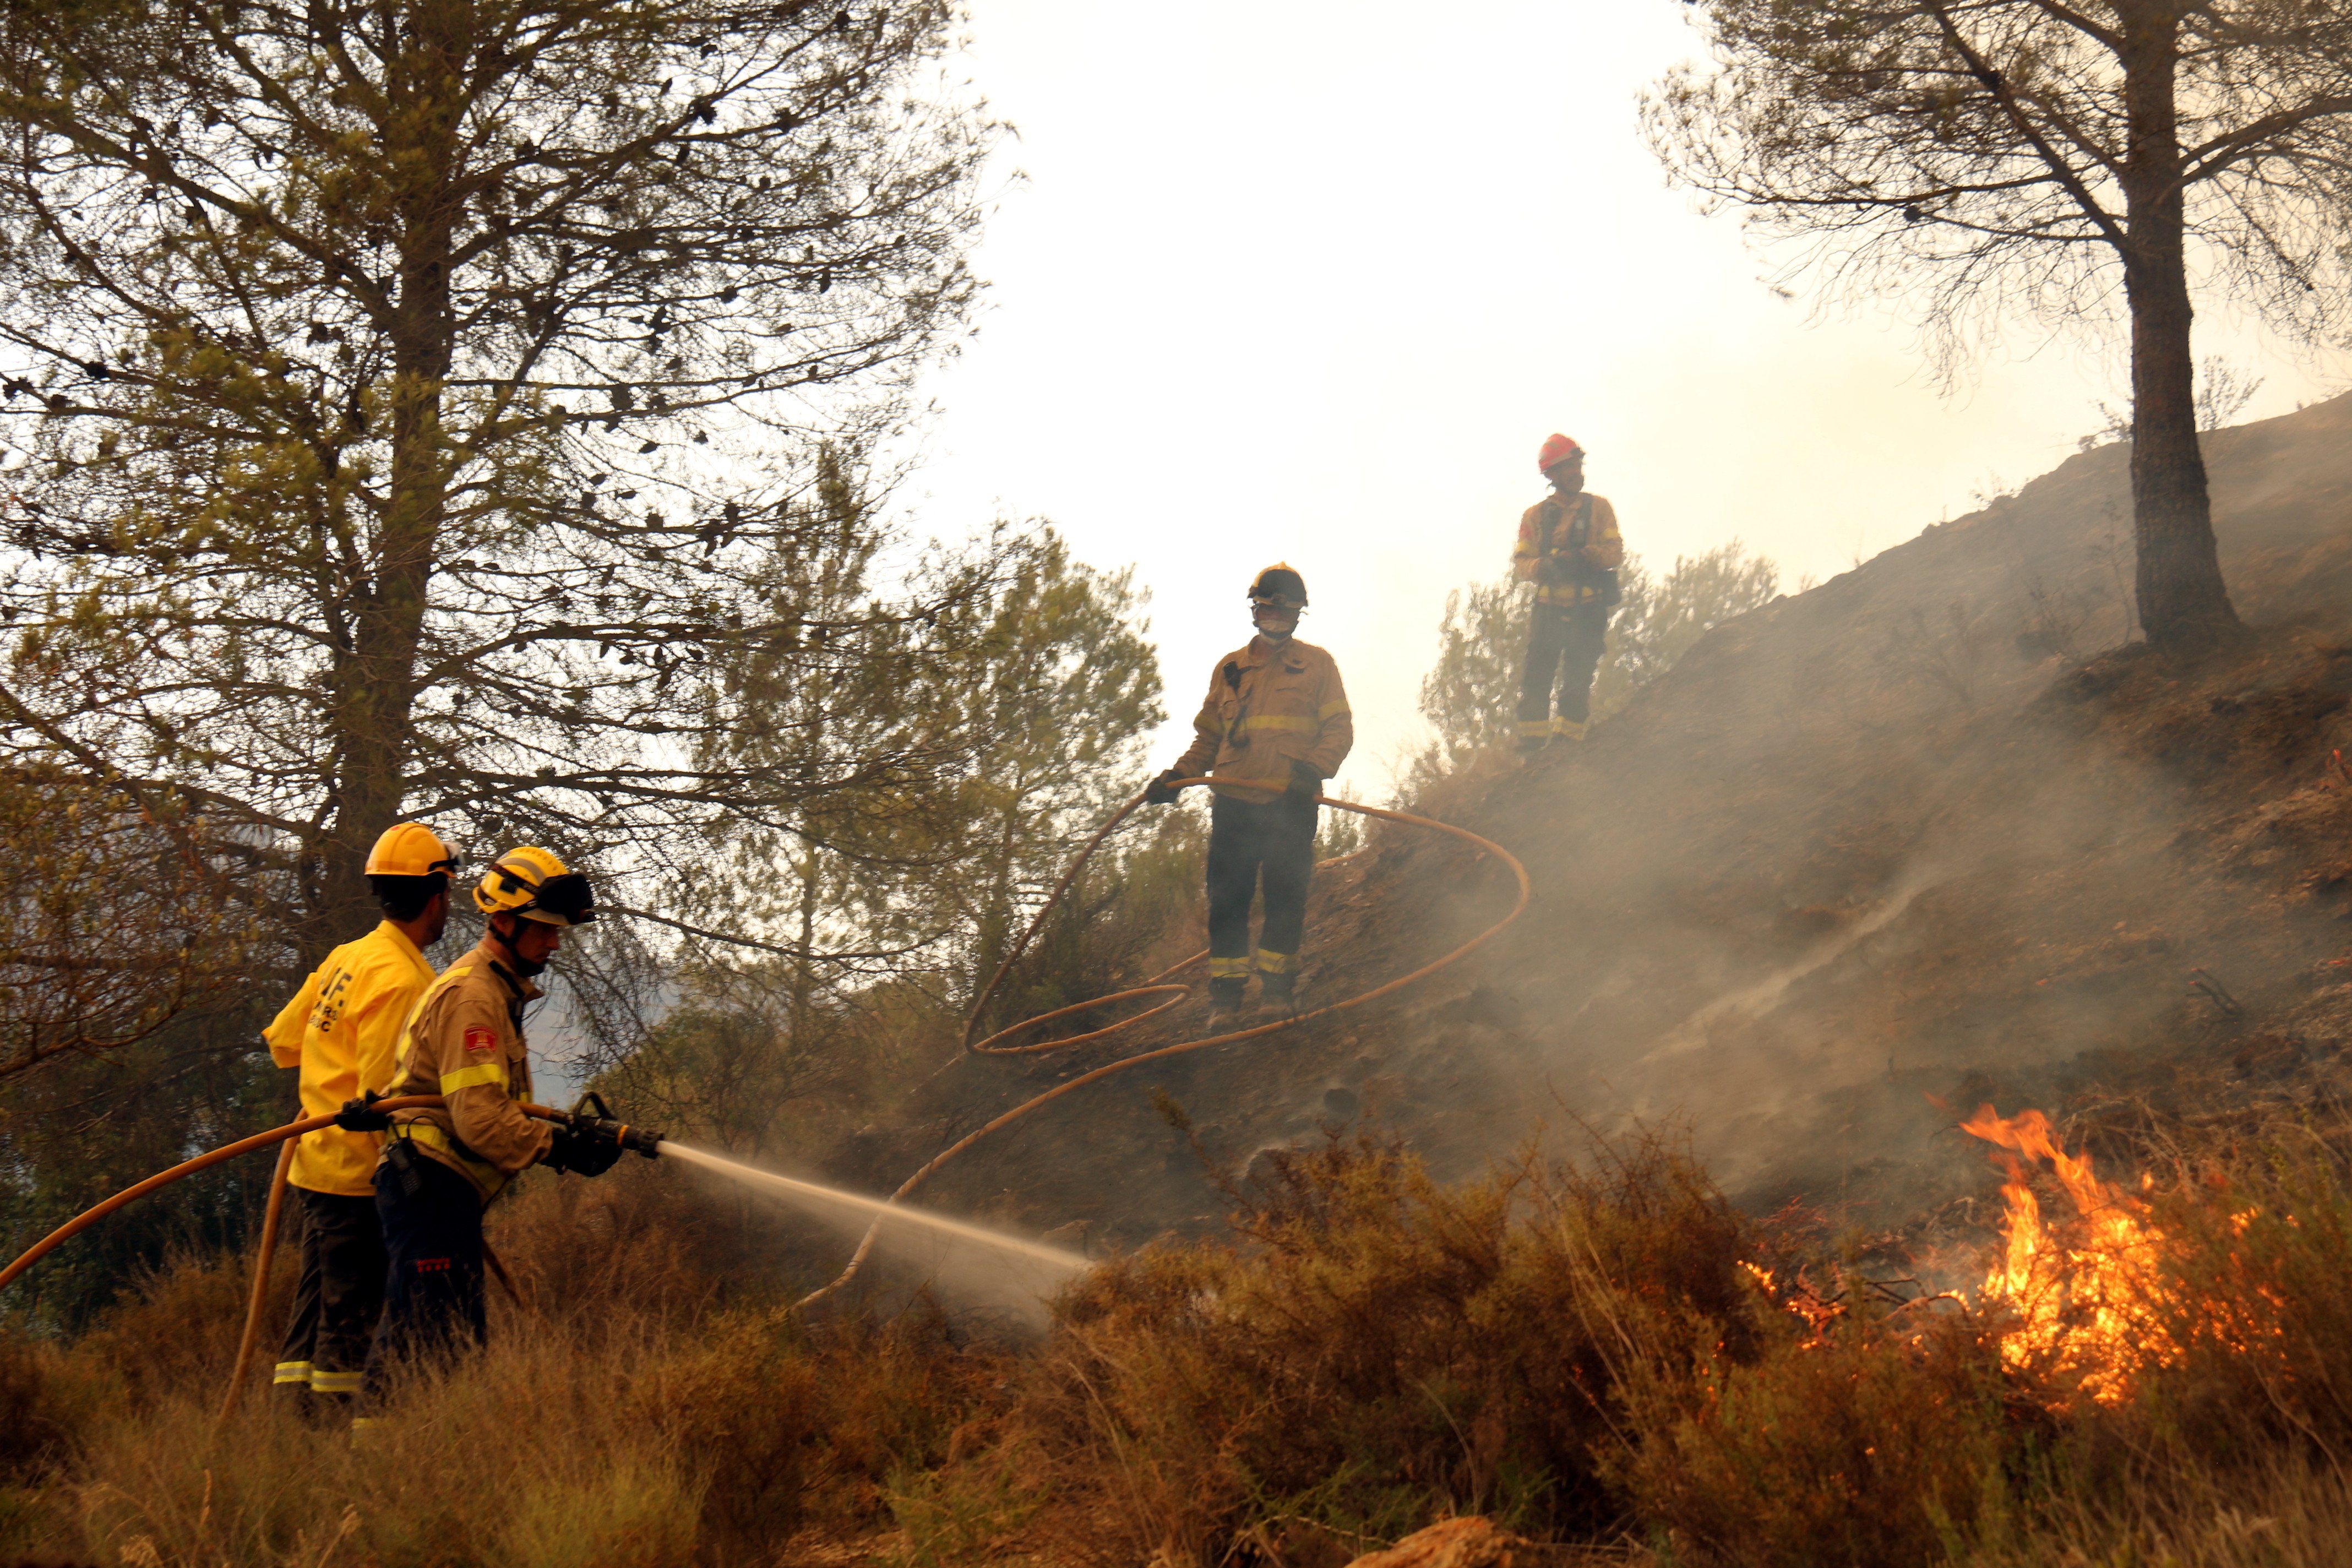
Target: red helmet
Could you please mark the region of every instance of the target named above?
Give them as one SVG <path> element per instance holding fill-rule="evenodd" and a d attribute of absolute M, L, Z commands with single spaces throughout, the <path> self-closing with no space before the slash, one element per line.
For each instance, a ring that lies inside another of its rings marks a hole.
<path fill-rule="evenodd" d="M 1584 455 L 1585 450 L 1577 441 L 1567 436 L 1555 433 L 1546 439 L 1539 449 L 1538 459 L 1539 470 L 1546 471 L 1561 461 Z"/>

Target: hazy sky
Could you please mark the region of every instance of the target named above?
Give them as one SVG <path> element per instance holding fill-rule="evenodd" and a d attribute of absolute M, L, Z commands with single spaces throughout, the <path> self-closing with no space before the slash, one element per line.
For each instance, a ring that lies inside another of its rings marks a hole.
<path fill-rule="evenodd" d="M 1544 434 L 1564 429 L 1591 448 L 1591 488 L 1614 500 L 1631 549 L 1656 567 L 1737 535 L 1795 576 L 1832 574 L 2062 460 L 2123 385 L 2122 358 L 2031 327 L 2012 331 L 1957 397 L 1939 395 L 1897 310 L 1817 316 L 1811 300 L 1775 298 L 1733 215 L 1700 218 L 1638 140 L 1636 95 L 1696 44 L 1678 0 L 1459 0 L 1448 5 L 1205 0 L 1182 7 L 1069 0 L 975 0 L 966 68 L 996 112 L 1014 124 L 977 271 L 992 284 L 979 337 L 926 384 L 940 410 L 902 501 L 920 532 L 957 537 L 997 516 L 1052 519 L 1093 564 L 1137 567 L 1168 676 L 1173 724 L 1155 765 L 1171 761 L 1216 658 L 1248 637 L 1243 591 L 1258 566 L 1286 558 L 1304 572 L 1314 603 L 1301 635 L 1334 651 L 1352 696 L 1360 741 L 1341 780 L 1371 800 L 1386 796 L 1390 763 L 1425 734 L 1414 704 L 1449 589 L 1501 572 L 1520 510 L 1544 492 L 1532 458 Z M 2341 362 L 2300 364 L 2213 309 L 2200 320 L 2200 353 L 2221 352 L 2268 378 L 2245 418 L 2278 413 L 2344 385 Z"/>

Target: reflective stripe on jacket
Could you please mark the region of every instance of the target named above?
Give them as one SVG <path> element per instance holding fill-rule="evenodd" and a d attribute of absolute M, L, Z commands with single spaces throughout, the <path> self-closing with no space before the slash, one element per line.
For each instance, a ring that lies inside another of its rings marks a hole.
<path fill-rule="evenodd" d="M 1580 605 L 1606 596 L 1603 583 L 1580 579 L 1558 584 L 1539 583 L 1536 570 L 1544 554 L 1548 523 L 1551 555 L 1568 557 L 1573 564 L 1597 570 L 1613 569 L 1623 564 L 1624 547 L 1614 509 L 1605 497 L 1586 493 L 1566 500 L 1554 494 L 1523 513 L 1513 553 L 1513 574 L 1517 580 L 1538 582 L 1537 603 Z M 1589 496 L 1592 505 L 1589 534 L 1580 555 L 1574 551 L 1571 536 L 1582 499 Z"/>
<path fill-rule="evenodd" d="M 1195 739 L 1175 765 L 1183 777 L 1212 775 L 1222 781 L 1265 781 L 1268 788 L 1220 787 L 1218 792 L 1238 799 L 1264 802 L 1289 785 L 1293 761 L 1304 761 L 1326 780 L 1335 775 L 1353 743 L 1352 720 L 1337 664 L 1326 649 L 1293 638 L 1276 647 L 1261 637 L 1217 663 L 1208 694 L 1195 721 Z"/>
<path fill-rule="evenodd" d="M 280 1067 L 299 1068 L 299 1093 L 304 1117 L 333 1114 L 348 1100 L 388 1086 L 403 1026 L 417 999 L 434 982 L 434 971 L 406 935 L 387 920 L 366 936 L 334 949 L 263 1032 L 274 1061 Z M 324 1127 L 299 1139 L 289 1175 L 290 1184 L 306 1190 L 349 1196 L 369 1196 L 383 1134 Z"/>
<path fill-rule="evenodd" d="M 538 1160 L 552 1142 L 548 1125 L 525 1116 L 519 1105 L 530 1096 L 530 1068 L 520 1020 L 523 1005 L 542 993 L 510 972 L 504 949 L 487 934 L 481 943 L 448 968 L 418 1002 L 400 1041 L 394 1095 L 438 1094 L 446 1097 L 446 1108 L 417 1108 L 394 1112 L 394 1136 L 407 1139 L 415 1151 L 449 1167 L 472 1181 L 487 1205 L 512 1176 Z"/>

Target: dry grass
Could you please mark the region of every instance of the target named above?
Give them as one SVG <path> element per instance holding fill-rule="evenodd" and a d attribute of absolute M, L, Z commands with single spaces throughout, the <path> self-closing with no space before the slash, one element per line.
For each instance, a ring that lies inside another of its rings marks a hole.
<path fill-rule="evenodd" d="M 141 1568 L 852 1563 L 924 1568 L 1011 1561 L 1196 1568 L 1328 1568 L 1451 1513 L 1483 1512 L 1590 1561 L 1770 1568 L 1951 1564 L 2021 1568 L 2168 1563 L 2293 1568 L 2352 1561 L 2352 1187 L 2334 1133 L 2283 1122 L 2173 1147 L 2150 1197 L 2164 1274 L 2133 1335 L 2147 1363 L 2132 1399 L 2105 1406 L 2001 1357 L 2002 1320 L 1953 1303 L 1797 1314 L 1739 1264 L 1842 1278 L 1811 1239 L 1738 1215 L 1671 1147 L 1645 1144 L 1569 1166 L 1528 1160 L 1479 1184 L 1441 1189 L 1399 1151 L 1363 1142 L 1294 1156 L 1233 1244 L 1170 1247 L 1112 1262 L 1072 1287 L 1043 1349 L 972 1349 L 936 1310 L 876 1325 L 803 1326 L 742 1283 L 679 1189 L 635 1166 L 602 1184 L 541 1184 L 495 1232 L 527 1300 L 495 1310 L 495 1347 L 460 1376 L 418 1382 L 388 1428 L 358 1448 L 258 1397 L 216 1438 L 209 1429 L 238 1320 L 242 1268 L 191 1261 L 160 1278 L 75 1345 L 0 1344 L 0 1556 Z"/>
<path fill-rule="evenodd" d="M 810 1331 L 752 1294 L 719 1290 L 723 1260 L 700 1254 L 698 1233 L 672 1184 L 634 1171 L 592 1188 L 573 1178 L 527 1193 L 492 1232 L 524 1296 L 520 1309 L 494 1298 L 492 1348 L 457 1376 L 422 1376 L 395 1404 L 388 1425 L 361 1436 L 307 1425 L 258 1386 L 225 1432 L 211 1430 L 242 1313 L 243 1260 L 185 1262 L 73 1347 L 10 1343 L 0 1356 L 0 1552 L 138 1567 L 191 1565 L 464 1564 L 516 1568 L 770 1563 L 796 1533 L 868 1535 L 891 1524 L 885 1485 L 894 1472 L 937 1468 L 957 1427 L 1001 1398 L 1008 1363 L 998 1352 L 958 1347 L 938 1313 Z"/>

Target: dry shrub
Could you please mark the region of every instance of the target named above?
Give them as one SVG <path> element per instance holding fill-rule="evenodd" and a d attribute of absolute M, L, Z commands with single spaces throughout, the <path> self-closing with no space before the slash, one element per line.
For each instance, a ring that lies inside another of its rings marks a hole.
<path fill-rule="evenodd" d="M 217 1400 L 233 1367 L 249 1301 L 253 1257 L 246 1254 L 178 1255 L 152 1275 L 134 1282 L 92 1330 L 75 1344 L 72 1358 L 75 1375 L 119 1383 L 123 1397 L 140 1405 L 200 1382 L 210 1382 Z M 269 1328 L 255 1355 L 265 1374 L 277 1357 L 276 1332 L 283 1327 L 290 1309 L 296 1268 L 290 1245 L 277 1253 L 265 1319 Z"/>
<path fill-rule="evenodd" d="M 560 1321 L 592 1337 L 608 1322 L 646 1319 L 685 1323 L 711 1309 L 724 1289 L 730 1299 L 758 1298 L 731 1266 L 735 1260 L 713 1239 L 707 1197 L 673 1164 L 630 1155 L 596 1181 L 554 1181 L 535 1175 L 493 1207 L 486 1220 L 486 1240 L 506 1268 L 523 1301 L 522 1320 L 541 1324 Z M 510 1306 L 495 1282 L 490 1289 L 494 1308 Z M 617 1320 L 613 1310 L 617 1302 L 625 1309 Z"/>
<path fill-rule="evenodd" d="M 700 1326 L 692 1351 L 674 1354 L 636 1382 L 630 1417 L 663 1433 L 708 1486 L 703 1519 L 707 1542 L 743 1546 L 776 1540 L 807 1525 L 854 1526 L 883 1512 L 885 1482 L 894 1474 L 926 1471 L 947 1461 L 954 1431 L 1002 1404 L 1013 1363 L 1001 1353 L 956 1347 L 944 1315 L 928 1307 L 879 1328 L 862 1322 L 829 1326 L 812 1334 L 788 1314 L 767 1312 L 718 1316 Z"/>
<path fill-rule="evenodd" d="M 72 1415 L 62 1406 L 62 1357 L 56 1347 L 10 1331 L 0 1331 L 0 1486 L 38 1477 L 59 1458 L 67 1441 Z"/>
<path fill-rule="evenodd" d="M 1245 1224 L 1251 1250 L 1210 1245 L 1158 1250 L 1106 1266 L 1077 1282 L 1059 1306 L 1056 1333 L 1024 1421 L 1057 1461 L 1067 1508 L 1124 1539 L 1092 1542 L 1092 1552 L 1213 1563 L 1260 1526 L 1305 1522 L 1363 1542 L 1391 1540 L 1448 1512 L 1486 1512 L 1517 1528 L 1543 1532 L 1596 1530 L 1621 1514 L 1595 1454 L 1623 1440 L 1616 1391 L 1635 1365 L 1690 1360 L 1702 1346 L 1748 1344 L 1758 1303 L 1736 1267 L 1755 1236 L 1686 1161 L 1654 1142 L 1579 1169 L 1522 1163 L 1487 1181 L 1441 1190 L 1407 1154 L 1361 1141 L 1286 1158 L 1277 1165 L 1276 1200 Z"/>
<path fill-rule="evenodd" d="M 2159 1438 L 2185 1445 L 2213 1465 L 2244 1455 L 2265 1466 L 2281 1446 L 2340 1463 L 2352 1458 L 2352 1206 L 2344 1156 L 2328 1143 L 2294 1128 L 2282 1128 L 2263 1143 L 2227 1152 L 2157 1199 L 2153 1227 L 2166 1238 L 2160 1285 L 2137 1337 L 2160 1351 L 2134 1408 L 2111 1419 L 2140 1450 Z"/>
<path fill-rule="evenodd" d="M 1749 1568 L 1887 1568 L 1938 1562 L 2006 1511 L 2007 1467 L 2037 1421 L 2002 1367 L 1994 1327 L 1972 1313 L 1955 1313 L 1923 1326 L 1904 1313 L 1895 1320 L 1844 1318 L 1816 1336 L 1794 1314 L 1777 1314 L 1771 1349 L 1748 1365 L 1721 1355 L 1707 1357 L 1695 1376 L 1675 1367 L 1635 1380 L 1627 1390 L 1636 1438 L 1616 1470 L 1644 1523 L 1674 1540 L 1680 1556 Z"/>

